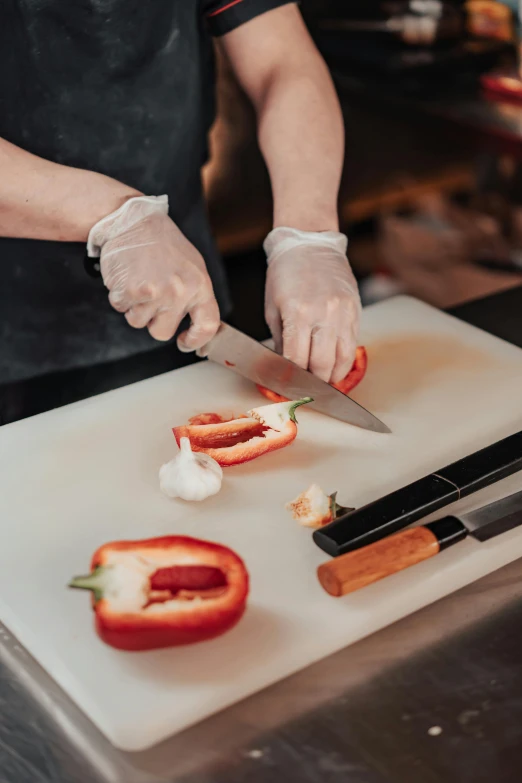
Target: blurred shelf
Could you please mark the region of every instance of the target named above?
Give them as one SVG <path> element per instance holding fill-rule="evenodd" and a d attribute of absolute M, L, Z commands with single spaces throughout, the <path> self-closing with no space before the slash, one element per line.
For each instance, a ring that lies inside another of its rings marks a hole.
<path fill-rule="evenodd" d="M 347 229 L 350 225 L 377 217 L 383 212 L 406 209 L 412 205 L 420 196 L 432 191 L 447 193 L 470 192 L 474 188 L 475 177 L 472 167 L 467 165 L 455 166 L 444 169 L 437 174 L 432 173 L 420 179 L 395 179 L 354 197 L 340 197 L 340 218 L 343 228 Z M 239 193 L 230 195 L 228 203 L 221 201 L 219 211 L 214 212 L 210 207 L 211 221 L 220 252 L 225 256 L 234 256 L 260 247 L 265 237 L 271 228 L 271 203 L 269 195 L 260 193 L 258 197 L 247 200 Z"/>

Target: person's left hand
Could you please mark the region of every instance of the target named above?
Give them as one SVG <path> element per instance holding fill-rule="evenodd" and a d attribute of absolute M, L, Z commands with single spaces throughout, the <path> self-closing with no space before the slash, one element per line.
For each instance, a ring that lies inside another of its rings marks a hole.
<path fill-rule="evenodd" d="M 268 264 L 265 304 L 265 316 L 275 342 L 276 350 L 299 366 L 310 371 L 327 382 L 338 382 L 347 375 L 353 364 L 358 336 L 361 305 L 356 282 L 346 255 L 347 238 L 338 232 L 307 232 L 279 226 L 270 233 L 264 243 Z"/>

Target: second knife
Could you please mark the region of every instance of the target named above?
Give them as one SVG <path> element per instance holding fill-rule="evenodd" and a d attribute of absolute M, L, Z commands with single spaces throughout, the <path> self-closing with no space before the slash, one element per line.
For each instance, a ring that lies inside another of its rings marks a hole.
<path fill-rule="evenodd" d="M 445 517 L 425 525 L 408 529 L 324 563 L 318 569 L 318 579 L 326 591 L 335 597 L 350 593 L 430 558 L 447 548 L 461 541 L 469 535 L 482 542 L 522 525 L 522 490 L 476 510 L 459 515 Z"/>

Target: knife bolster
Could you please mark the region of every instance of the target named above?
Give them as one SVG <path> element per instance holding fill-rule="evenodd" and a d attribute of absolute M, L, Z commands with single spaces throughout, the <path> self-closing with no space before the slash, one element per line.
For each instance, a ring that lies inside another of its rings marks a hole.
<path fill-rule="evenodd" d="M 462 540 L 467 536 L 467 529 L 457 517 L 448 516 L 427 524 L 424 526 L 433 533 L 437 540 L 441 551 Z"/>

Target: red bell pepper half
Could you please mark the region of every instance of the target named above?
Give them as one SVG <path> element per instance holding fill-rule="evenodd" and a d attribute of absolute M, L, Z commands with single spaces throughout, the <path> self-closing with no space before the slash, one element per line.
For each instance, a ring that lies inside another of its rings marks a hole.
<path fill-rule="evenodd" d="M 249 587 L 248 573 L 242 560 L 231 550 L 221 545 L 183 536 L 167 536 L 145 540 L 112 542 L 99 547 L 91 560 L 91 574 L 73 579 L 68 586 L 92 591 L 97 633 L 104 642 L 120 650 L 139 651 L 189 644 L 214 638 L 231 629 L 241 618 L 245 610 Z"/>
<path fill-rule="evenodd" d="M 366 372 L 368 360 L 366 350 L 364 346 L 359 346 L 356 350 L 356 354 L 354 362 L 350 371 L 345 378 L 332 386 L 346 395 L 361 382 Z M 268 399 L 275 403 L 285 401 L 286 398 L 258 384 L 257 389 Z"/>
<path fill-rule="evenodd" d="M 229 420 L 214 421 L 211 417 L 222 418 L 214 414 L 202 414 L 202 417 L 193 417 L 190 424 L 174 427 L 173 431 L 178 445 L 183 437 L 189 438 L 192 452 L 204 452 L 212 457 L 223 467 L 235 465 L 252 460 L 262 455 L 289 445 L 297 435 L 296 407 L 312 401 L 311 397 L 300 400 L 259 407 L 248 412 L 248 416 Z M 198 423 L 209 419 L 212 423 Z"/>

